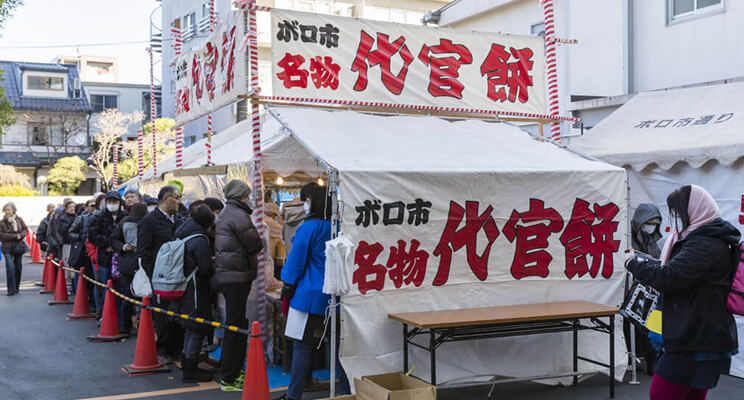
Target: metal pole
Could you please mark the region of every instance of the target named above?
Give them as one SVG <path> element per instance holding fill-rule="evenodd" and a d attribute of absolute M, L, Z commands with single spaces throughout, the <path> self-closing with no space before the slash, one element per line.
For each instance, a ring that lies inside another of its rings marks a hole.
<path fill-rule="evenodd" d="M 630 322 L 630 335 L 631 347 L 629 353 L 630 357 L 631 379 L 629 384 L 634 385 L 639 385 L 640 383 L 637 379 L 637 371 L 635 347 L 636 347 L 635 326 Z M 627 225 L 626 229 L 628 248 L 632 248 L 632 230 L 630 210 L 630 188 L 626 173 L 626 209 L 628 210 L 626 218 L 627 218 Z M 632 286 L 632 277 L 630 273 L 626 272 L 626 280 L 625 284 L 626 288 L 625 292 L 627 296 L 628 289 Z"/>
<path fill-rule="evenodd" d="M 336 328 L 337 314 L 336 310 L 337 306 L 336 299 L 336 294 L 331 294 L 331 338 L 330 383 L 330 397 L 336 397 L 336 355 L 338 350 L 336 345 L 338 332 Z M 332 228 L 331 230 L 333 239 L 337 238 L 339 233 L 338 216 L 338 171 L 334 169 L 328 169 L 328 189 L 331 195 L 331 203 L 332 211 L 331 220 Z"/>

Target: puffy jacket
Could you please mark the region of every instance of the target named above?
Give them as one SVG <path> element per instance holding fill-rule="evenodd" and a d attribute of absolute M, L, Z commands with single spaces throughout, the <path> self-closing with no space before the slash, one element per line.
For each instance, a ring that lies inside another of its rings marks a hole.
<path fill-rule="evenodd" d="M 63 242 L 63 238 L 58 234 L 59 218 L 63 215 L 54 213 L 49 217 L 46 238 L 49 245 L 49 251 L 56 256 L 61 256 L 62 246 Z"/>
<path fill-rule="evenodd" d="M 291 205 L 292 204 L 284 206 L 282 213 L 284 224 L 282 227 L 281 239 L 283 240 L 287 255 L 291 250 L 293 239 L 297 230 L 306 217 L 303 204 Z"/>
<path fill-rule="evenodd" d="M 88 240 L 97 247 L 97 258 L 98 264 L 102 267 L 111 267 L 111 263 L 113 251 L 108 251 L 109 248 L 113 250 L 113 235 L 116 229 L 117 223 L 126 217 L 127 213 L 122 209 L 120 209 L 115 220 L 113 214 L 107 210 L 105 210 L 95 216 L 91 223 L 88 234 Z"/>
<path fill-rule="evenodd" d="M 726 308 L 726 299 L 732 280 L 735 265 L 733 249 L 739 241 L 741 235 L 736 228 L 720 218 L 693 231 L 684 239 L 679 241 L 673 246 L 669 262 L 661 267 L 658 262 L 642 261 L 634 259 L 628 261 L 627 267 L 637 280 L 658 290 L 663 294 L 662 319 L 662 335 L 665 352 L 697 352 L 724 353 L 732 352 L 738 348 L 736 327 L 733 316 Z"/>
<path fill-rule="evenodd" d="M 193 238 L 186 242 L 184 249 L 184 275 L 187 276 L 197 269 L 195 276 L 196 288 L 194 286 L 194 281 L 189 281 L 183 296 L 175 306 L 175 311 L 179 313 L 212 320 L 210 285 L 210 279 L 215 271 L 213 264 L 213 253 L 209 238 L 209 232 L 189 217 L 176 231 L 174 237 L 180 239 L 197 234 L 206 235 Z M 202 331 L 209 330 L 208 326 L 187 321 L 180 321 L 186 329 Z M 195 305 L 195 289 L 197 302 Z"/>
<path fill-rule="evenodd" d="M 69 239 L 72 244 L 81 242 L 85 239 L 83 236 L 85 221 L 88 214 L 85 212 L 74 219 L 67 232 Z"/>
<path fill-rule="evenodd" d="M 251 219 L 252 210 L 244 203 L 238 200 L 232 199 L 227 201 L 226 206 L 221 213 L 216 227 L 215 242 L 216 281 L 222 285 L 251 283 L 257 275 L 257 255 L 263 247 L 257 231 Z"/>
<path fill-rule="evenodd" d="M 322 293 L 322 289 L 324 281 L 326 256 L 325 251 L 325 243 L 331 239 L 331 225 L 328 220 L 310 219 L 301 224 L 294 236 L 293 245 L 286 262 L 282 269 L 281 275 L 282 281 L 297 286 L 295 293 L 290 302 L 290 306 L 296 310 L 318 315 L 324 315 L 330 296 Z"/>
<path fill-rule="evenodd" d="M 14 230 L 10 221 L 6 218 L 0 219 L 0 240 L 2 243 L 1 248 L 3 253 L 9 253 L 13 244 L 17 243 L 24 240 L 28 230 L 27 226 L 21 217 L 16 216 L 16 229 Z"/>
<path fill-rule="evenodd" d="M 48 243 L 47 234 L 48 227 L 50 216 L 51 218 L 51 213 L 44 217 L 37 228 L 36 233 L 36 239 L 40 244 L 44 242 Z M 44 250 L 46 249 L 41 249 Z"/>
<path fill-rule="evenodd" d="M 57 234 L 63 244 L 69 244 L 73 243 L 69 235 L 69 230 L 77 216 L 73 214 L 64 213 L 58 218 L 57 225 Z"/>

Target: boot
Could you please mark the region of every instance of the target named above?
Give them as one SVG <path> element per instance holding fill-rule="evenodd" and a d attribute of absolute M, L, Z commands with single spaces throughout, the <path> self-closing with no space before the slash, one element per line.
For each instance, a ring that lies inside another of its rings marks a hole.
<path fill-rule="evenodd" d="M 182 363 L 182 379 L 183 383 L 189 383 L 208 382 L 213 379 L 213 375 L 209 372 L 198 368 L 198 359 L 191 359 L 183 358 Z"/>

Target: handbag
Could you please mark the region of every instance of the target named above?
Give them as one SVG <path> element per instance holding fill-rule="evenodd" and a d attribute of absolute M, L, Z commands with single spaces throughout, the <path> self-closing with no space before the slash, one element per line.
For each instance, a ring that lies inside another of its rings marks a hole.
<path fill-rule="evenodd" d="M 69 262 L 70 266 L 74 268 L 87 267 L 87 255 L 86 251 L 85 246 L 82 242 L 78 242 L 71 245 L 71 251 L 70 249 Z"/>
<path fill-rule="evenodd" d="M 148 276 L 140 264 L 138 271 L 134 275 L 134 277 L 130 286 L 132 294 L 136 297 L 152 296 L 152 287 Z"/>
<path fill-rule="evenodd" d="M 646 322 L 654 309 L 655 309 L 659 294 L 655 289 L 636 282 L 631 287 L 626 298 L 619 311 L 622 316 L 626 318 L 635 325 L 647 330 Z"/>
<path fill-rule="evenodd" d="M 29 248 L 27 244 L 22 240 L 20 240 L 15 242 L 11 245 L 11 249 L 10 253 L 14 255 L 22 255 L 29 251 Z"/>

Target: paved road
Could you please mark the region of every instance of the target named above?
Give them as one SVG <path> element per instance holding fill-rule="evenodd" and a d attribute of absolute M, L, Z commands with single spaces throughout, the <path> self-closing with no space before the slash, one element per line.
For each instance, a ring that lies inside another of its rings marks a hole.
<path fill-rule="evenodd" d="M 180 372 L 173 365 L 169 374 L 131 378 L 120 372 L 120 366 L 133 360 L 135 339 L 119 343 L 88 343 L 84 337 L 96 333 L 95 321 L 66 321 L 64 315 L 71 310 L 71 306 L 49 306 L 45 303 L 51 296 L 37 294 L 38 289 L 25 283 L 20 295 L 7 297 L 0 291 L 0 398 L 4 400 L 27 399 L 87 399 L 119 395 L 130 395 L 126 397 L 111 397 L 107 399 L 240 399 L 241 393 L 221 393 L 214 382 L 203 386 L 180 384 Z M 552 387 L 536 384 L 514 384 L 497 386 L 491 399 L 551 399 L 592 400 L 609 398 L 605 376 L 596 376 L 574 387 Z M 722 377 L 719 387 L 708 398 L 713 400 L 742 398 L 744 391 L 744 379 Z M 634 386 L 626 384 L 618 385 L 616 398 L 620 400 L 648 399 L 649 377 L 641 376 L 641 385 Z M 487 399 L 489 387 L 442 391 L 437 394 L 439 400 Z M 41 265 L 25 265 L 24 280 L 30 283 L 41 276 Z M 305 396 L 305 400 L 327 397 L 327 392 Z M 4 286 L 4 267 L 0 269 L 0 286 Z M 161 391 L 182 391 L 183 392 L 166 394 Z M 275 392 L 272 397 L 278 397 L 282 392 Z"/>

